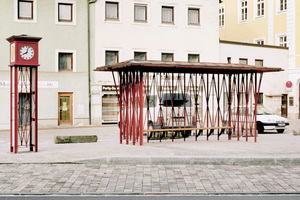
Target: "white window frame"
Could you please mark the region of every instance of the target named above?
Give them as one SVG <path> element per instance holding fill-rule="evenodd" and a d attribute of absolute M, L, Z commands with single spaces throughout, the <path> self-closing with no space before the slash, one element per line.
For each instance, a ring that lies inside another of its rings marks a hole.
<path fill-rule="evenodd" d="M 279 14 L 286 13 L 287 9 L 287 8 L 283 10 L 280 9 L 281 5 L 281 1 L 282 1 L 286 2 L 286 6 L 288 6 L 287 3 L 288 5 L 287 1 L 289 0 L 276 0 L 276 6 L 277 14 Z"/>
<path fill-rule="evenodd" d="M 261 0 L 259 1 L 261 2 L 257 2 L 260 0 L 256 0 L 254 2 L 254 17 L 255 15 L 254 19 L 260 19 L 265 17 L 266 9 L 266 4 L 265 0 Z M 258 15 L 258 6 L 260 3 L 260 15 Z M 263 10 L 264 10 L 264 14 L 262 15 L 262 5 L 264 5 L 264 9 Z"/>
<path fill-rule="evenodd" d="M 249 11 L 248 7 L 249 3 L 248 0 L 238 0 L 238 22 L 239 24 L 243 23 L 247 23 L 248 21 L 248 17 Z M 247 10 L 247 19 L 244 19 L 243 21 L 242 16 L 242 10 Z M 247 6 L 242 7 L 242 2 L 247 2 Z"/>
<path fill-rule="evenodd" d="M 160 9 L 159 14 L 160 12 L 159 20 L 159 24 L 162 26 L 169 26 L 176 27 L 177 25 L 177 5 L 175 4 L 160 4 L 160 8 L 158 9 Z M 173 7 L 173 23 L 163 23 L 162 20 L 162 7 Z"/>
<path fill-rule="evenodd" d="M 56 0 L 55 3 L 55 24 L 66 25 L 76 25 L 76 1 L 66 0 Z M 72 4 L 72 20 L 71 22 L 63 21 L 59 21 L 58 5 L 59 3 L 68 4 Z"/>
<path fill-rule="evenodd" d="M 64 72 L 64 71 L 60 71 L 59 68 L 59 53 L 72 53 L 73 55 L 73 70 L 71 71 L 65 71 L 67 72 L 75 72 L 77 71 L 76 62 L 76 50 L 70 50 L 62 49 L 59 49 L 55 50 L 55 72 Z"/>
<path fill-rule="evenodd" d="M 32 12 L 33 14 L 33 18 L 31 19 L 19 19 L 18 16 L 18 5 L 19 7 L 18 2 L 19 2 L 18 0 L 14 0 L 14 21 L 16 22 L 33 23 L 37 23 L 37 0 L 30 0 L 33 1 L 33 8 Z"/>
<path fill-rule="evenodd" d="M 281 45 L 279 44 L 285 44 L 284 42 L 282 43 L 280 41 L 281 36 L 282 37 L 286 37 L 286 42 L 286 47 L 288 47 L 288 37 L 286 36 L 289 36 L 285 33 L 281 33 L 283 34 L 276 34 L 276 45 L 279 46 Z M 282 47 L 284 47 L 283 45 Z"/>
<path fill-rule="evenodd" d="M 220 7 L 219 5 L 219 28 L 225 28 L 225 10 L 225 5 L 221 5 Z M 220 18 L 223 18 L 224 24 L 221 24 L 220 22 Z M 220 9 L 223 9 L 224 11 L 224 12 L 220 13 Z"/>
<path fill-rule="evenodd" d="M 258 44 L 258 42 L 262 41 L 265 43 L 263 45 L 266 45 L 266 42 L 265 37 L 260 37 L 262 38 L 254 38 L 253 41 L 254 44 Z M 263 44 L 259 44 L 261 45 Z"/>

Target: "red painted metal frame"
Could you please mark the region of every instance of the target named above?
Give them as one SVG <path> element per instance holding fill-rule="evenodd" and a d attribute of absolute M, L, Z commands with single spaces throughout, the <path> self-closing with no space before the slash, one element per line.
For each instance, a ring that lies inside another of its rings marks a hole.
<path fill-rule="evenodd" d="M 172 142 L 181 133 L 184 140 L 192 133 L 197 141 L 199 136 L 203 134 L 204 130 L 198 130 L 193 132 L 186 130 L 179 132 L 175 128 L 198 128 L 221 127 L 232 126 L 234 129 L 210 129 L 206 131 L 206 139 L 208 140 L 210 136 L 216 134 L 219 141 L 221 135 L 228 134 L 228 140 L 231 140 L 233 135 L 239 140 L 243 135 L 247 142 L 251 136 L 257 142 L 257 134 L 256 115 L 258 96 L 262 79 L 262 73 L 252 72 L 245 73 L 227 74 L 193 73 L 178 73 L 146 72 L 134 71 L 118 71 L 119 83 L 116 83 L 114 76 L 115 85 L 119 87 L 118 97 L 120 109 L 120 144 L 124 139 L 127 145 L 131 143 L 134 145 L 138 142 L 143 146 L 143 130 L 155 129 L 174 128 L 171 134 Z M 185 99 L 190 96 L 193 106 L 187 106 L 186 100 L 184 100 L 183 107 L 175 104 L 174 96 L 180 94 Z M 162 138 L 167 136 L 168 132 L 164 131 L 155 133 L 147 132 L 147 142 L 156 135 L 161 143 Z M 163 97 L 166 92 L 171 98 L 171 109 L 166 109 L 163 105 Z M 151 108 L 150 100 L 154 102 L 158 107 Z M 179 112 L 182 112 L 183 117 L 179 117 Z M 260 76 L 259 82 L 256 76 Z"/>
<path fill-rule="evenodd" d="M 19 151 L 19 147 L 23 146 L 28 147 L 29 145 L 29 150 L 37 152 L 38 150 L 38 75 L 37 66 L 33 67 L 23 66 L 11 66 L 11 92 L 10 96 L 11 100 L 10 139 L 10 151 L 16 153 Z"/>

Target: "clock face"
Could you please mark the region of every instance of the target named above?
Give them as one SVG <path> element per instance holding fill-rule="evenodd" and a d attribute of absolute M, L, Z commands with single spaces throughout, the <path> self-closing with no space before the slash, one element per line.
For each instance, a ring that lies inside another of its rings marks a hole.
<path fill-rule="evenodd" d="M 34 55 L 34 50 L 31 46 L 25 45 L 21 47 L 20 50 L 20 55 L 23 59 L 28 60 L 32 59 Z"/>

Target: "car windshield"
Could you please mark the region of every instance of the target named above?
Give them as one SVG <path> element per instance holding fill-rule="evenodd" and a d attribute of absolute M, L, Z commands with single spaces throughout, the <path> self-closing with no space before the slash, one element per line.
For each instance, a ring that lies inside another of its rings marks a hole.
<path fill-rule="evenodd" d="M 158 100 L 156 95 L 148 95 L 150 96 L 146 96 L 144 103 L 144 108 L 147 108 L 147 105 L 149 105 L 149 107 L 156 107 L 157 103 L 158 105 Z"/>
<path fill-rule="evenodd" d="M 172 107 L 172 103 L 174 107 L 184 107 L 184 104 L 186 107 L 190 107 L 192 103 L 191 100 L 191 98 L 189 94 L 186 94 L 184 95 L 180 93 L 175 93 L 171 94 L 167 93 L 169 94 L 163 94 L 162 103 L 163 106 L 168 107 Z"/>
<path fill-rule="evenodd" d="M 258 107 L 257 110 L 257 115 L 272 115 L 272 113 L 267 109 L 263 107 Z"/>

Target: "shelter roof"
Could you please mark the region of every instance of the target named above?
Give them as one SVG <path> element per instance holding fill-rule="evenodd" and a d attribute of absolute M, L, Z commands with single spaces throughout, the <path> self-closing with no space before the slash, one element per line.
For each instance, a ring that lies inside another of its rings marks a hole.
<path fill-rule="evenodd" d="M 93 71 L 132 71 L 155 72 L 164 72 L 187 73 L 203 73 L 226 74 L 233 74 L 248 73 L 273 72 L 284 71 L 282 68 L 270 67 L 254 66 L 250 65 L 238 64 L 216 63 L 204 62 L 192 63 L 192 62 L 174 61 L 170 62 L 151 60 L 127 60 L 127 61 L 105 66 L 98 67 Z"/>

